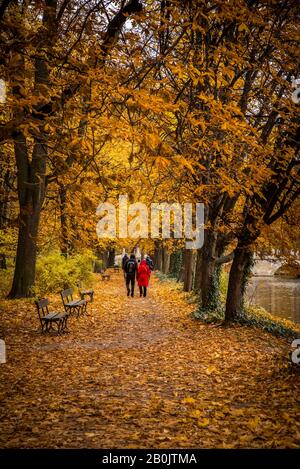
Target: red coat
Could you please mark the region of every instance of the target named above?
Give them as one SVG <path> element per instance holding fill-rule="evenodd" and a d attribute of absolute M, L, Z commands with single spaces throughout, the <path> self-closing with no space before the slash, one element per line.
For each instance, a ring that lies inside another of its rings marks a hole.
<path fill-rule="evenodd" d="M 138 274 L 137 276 L 138 286 L 143 286 L 147 287 L 149 283 L 149 280 L 151 272 L 145 260 L 142 260 L 138 268 Z"/>

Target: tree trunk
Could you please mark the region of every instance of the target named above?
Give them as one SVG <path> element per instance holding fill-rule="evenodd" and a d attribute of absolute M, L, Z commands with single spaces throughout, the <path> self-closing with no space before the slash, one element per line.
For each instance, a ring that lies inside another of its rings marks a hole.
<path fill-rule="evenodd" d="M 175 251 L 170 254 L 170 261 L 169 272 L 173 277 L 176 272 L 176 268 L 177 252 Z"/>
<path fill-rule="evenodd" d="M 59 203 L 60 211 L 61 233 L 61 253 L 66 257 L 68 257 L 70 249 L 69 231 L 68 226 L 68 220 L 66 211 L 66 207 L 67 201 L 66 203 L 67 192 L 65 186 L 61 186 L 59 190 Z"/>
<path fill-rule="evenodd" d="M 3 171 L 1 171 L 1 177 L 0 200 L 0 230 L 5 230 L 8 224 L 9 210 L 9 194 L 11 185 L 10 184 L 12 178 L 10 171 L 3 168 Z M 7 270 L 7 261 L 5 252 L 0 253 L 0 269 Z M 1 243 L 0 248 L 6 251 L 7 247 L 8 247 L 6 243 Z M 1 152 L 0 156 L 1 160 L 4 156 Z"/>
<path fill-rule="evenodd" d="M 234 321 L 243 311 L 243 304 L 245 289 L 245 271 L 247 267 L 251 261 L 252 257 L 252 252 L 249 246 L 244 246 L 238 245 L 236 249 L 235 249 L 233 262 L 230 271 L 226 304 L 225 319 L 226 322 Z"/>
<path fill-rule="evenodd" d="M 15 131 L 14 136 L 14 145 L 16 162 L 18 171 L 17 176 L 19 207 L 20 205 L 18 243 L 14 276 L 9 298 L 26 297 L 32 295 L 32 289 L 35 279 L 37 248 L 37 238 L 41 211 L 45 195 L 45 179 L 47 156 L 47 134 L 44 130 L 43 115 L 39 115 L 39 127 L 31 134 L 34 141 L 31 160 L 29 158 L 26 138 L 21 131 Z M 47 49 L 51 47 L 56 30 L 56 0 L 46 0 L 43 13 L 43 26 L 46 32 L 41 38 L 39 47 Z M 50 86 L 48 66 L 44 59 L 37 57 L 35 61 L 35 92 L 39 92 L 41 87 Z M 22 82 L 25 83 L 25 67 L 24 54 L 16 53 L 16 59 L 19 63 L 20 78 L 12 87 L 13 94 L 17 98 L 23 97 Z M 24 109 L 16 108 L 13 113 L 19 117 L 23 115 Z"/>
<path fill-rule="evenodd" d="M 16 262 L 12 286 L 8 298 L 14 298 L 27 297 L 32 295 L 32 288 L 35 279 L 36 259 L 37 254 L 36 239 L 38 230 L 40 215 L 39 210 L 34 208 L 33 204 L 30 201 L 26 207 L 22 207 L 20 211 L 19 222 L 18 245 L 17 249 Z"/>
<path fill-rule="evenodd" d="M 162 271 L 162 252 L 161 243 L 158 239 L 156 242 L 155 240 L 155 244 L 154 261 L 154 265 L 155 269 Z"/>
<path fill-rule="evenodd" d="M 188 292 L 192 290 L 193 272 L 193 250 L 187 248 L 184 252 L 184 291 Z"/>
<path fill-rule="evenodd" d="M 201 307 L 208 309 L 214 309 L 218 306 L 219 300 L 219 284 L 220 266 L 216 261 L 223 253 L 231 240 L 231 237 L 223 235 L 218 229 L 218 218 L 221 213 L 229 213 L 233 208 L 236 202 L 237 198 L 228 198 L 223 194 L 216 197 L 205 211 L 205 221 L 209 226 L 205 229 L 204 238 L 204 244 L 198 254 L 196 269 L 195 288 L 200 294 L 200 299 Z"/>
<path fill-rule="evenodd" d="M 107 264 L 108 268 L 113 267 L 115 263 L 115 249 L 110 249 L 108 255 L 108 259 Z"/>
<path fill-rule="evenodd" d="M 170 253 L 168 252 L 166 247 L 163 247 L 162 252 L 162 271 L 164 274 L 168 274 L 169 273 L 170 265 Z"/>
<path fill-rule="evenodd" d="M 108 252 L 106 251 L 102 251 L 100 255 L 100 258 L 102 261 L 103 270 L 106 270 L 108 265 Z"/>
<path fill-rule="evenodd" d="M 193 290 L 195 289 L 196 275 L 197 257 L 197 250 L 195 251 L 193 251 L 192 266 L 192 285 L 191 289 Z"/>
<path fill-rule="evenodd" d="M 170 275 L 178 280 L 178 278 L 180 275 L 182 265 L 182 261 L 183 253 L 181 249 L 175 251 L 170 254 L 170 260 L 169 271 Z"/>
<path fill-rule="evenodd" d="M 20 134 L 15 140 L 15 150 L 18 167 L 18 188 L 20 208 L 18 242 L 15 269 L 12 287 L 8 297 L 13 298 L 26 297 L 32 295 L 32 288 L 35 278 L 37 247 L 36 243 L 39 225 L 41 210 L 44 199 L 45 183 L 46 161 L 46 147 L 45 142 L 36 141 L 33 151 L 31 164 L 29 161 L 27 155 L 26 141 L 23 135 Z"/>
<path fill-rule="evenodd" d="M 184 280 L 184 255 L 185 251 L 183 248 L 181 251 L 181 256 L 180 263 L 177 274 L 177 282 L 183 282 Z"/>
<path fill-rule="evenodd" d="M 194 284 L 194 291 L 200 294 L 201 292 L 202 271 L 202 250 L 199 249 L 197 250 L 196 259 L 195 277 Z"/>
<path fill-rule="evenodd" d="M 204 244 L 201 250 L 202 251 L 201 260 L 201 273 L 200 278 L 196 278 L 196 283 L 199 289 L 201 297 L 201 307 L 206 308 L 215 308 L 216 306 L 214 299 L 216 294 L 214 282 L 215 266 L 215 251 L 216 247 L 217 233 L 211 230 L 206 230 L 204 241 Z M 200 267 L 198 264 L 198 270 Z"/>

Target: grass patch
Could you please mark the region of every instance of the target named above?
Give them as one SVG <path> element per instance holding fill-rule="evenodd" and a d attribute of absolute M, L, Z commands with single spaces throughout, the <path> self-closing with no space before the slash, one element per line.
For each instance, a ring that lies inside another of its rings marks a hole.
<path fill-rule="evenodd" d="M 255 305 L 247 306 L 244 314 L 238 321 L 240 323 L 260 328 L 278 336 L 291 337 L 300 337 L 300 325 L 297 324 L 290 320 L 282 318 L 275 316 L 268 312 L 263 308 L 259 306 Z"/>
<path fill-rule="evenodd" d="M 168 283 L 174 287 L 179 290 L 182 290 L 183 286 L 182 282 L 177 281 L 177 279 L 173 276 L 169 274 L 163 274 L 163 273 L 159 271 L 155 271 L 154 275 L 160 282 L 164 283 Z"/>

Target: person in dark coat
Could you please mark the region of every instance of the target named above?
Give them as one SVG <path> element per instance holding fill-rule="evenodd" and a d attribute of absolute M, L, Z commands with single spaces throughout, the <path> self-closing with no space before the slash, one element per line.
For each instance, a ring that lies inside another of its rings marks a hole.
<path fill-rule="evenodd" d="M 134 254 L 130 254 L 130 259 L 126 262 L 124 270 L 125 274 L 127 292 L 127 296 L 131 295 L 132 298 L 134 295 L 135 279 L 137 275 L 138 267 L 135 256 Z"/>
<path fill-rule="evenodd" d="M 146 262 L 151 272 L 152 271 L 154 270 L 154 265 L 152 260 L 150 256 L 147 256 L 146 258 Z"/>
<path fill-rule="evenodd" d="M 147 293 L 147 288 L 149 284 L 149 280 L 151 272 L 149 267 L 147 264 L 146 260 L 142 260 L 138 268 L 137 279 L 140 292 L 140 297 L 142 296 L 146 297 Z"/>
<path fill-rule="evenodd" d="M 126 252 L 122 258 L 122 270 L 125 271 L 125 266 L 127 262 L 129 259 L 129 257 L 127 253 Z"/>

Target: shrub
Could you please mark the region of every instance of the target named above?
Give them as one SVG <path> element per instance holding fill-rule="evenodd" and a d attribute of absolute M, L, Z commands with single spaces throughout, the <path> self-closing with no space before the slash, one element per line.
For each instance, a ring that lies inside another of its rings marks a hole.
<path fill-rule="evenodd" d="M 5 270 L 0 269 L 0 298 L 4 297 L 9 293 L 12 282 L 14 272 L 12 267 L 7 268 L 9 269 L 3 269 Z"/>
<path fill-rule="evenodd" d="M 97 273 L 101 273 L 101 272 L 103 269 L 103 261 L 98 259 L 97 258 L 94 262 L 94 272 Z"/>
<path fill-rule="evenodd" d="M 85 251 L 81 254 L 76 254 L 67 258 L 61 255 L 61 253 L 57 251 L 53 251 L 46 255 L 40 255 L 37 261 L 36 278 L 34 289 L 34 293 L 39 296 L 51 292 L 56 292 L 69 287 L 75 287 L 79 282 L 84 283 L 90 282 L 92 278 L 92 271 L 94 256 L 90 251 Z"/>

